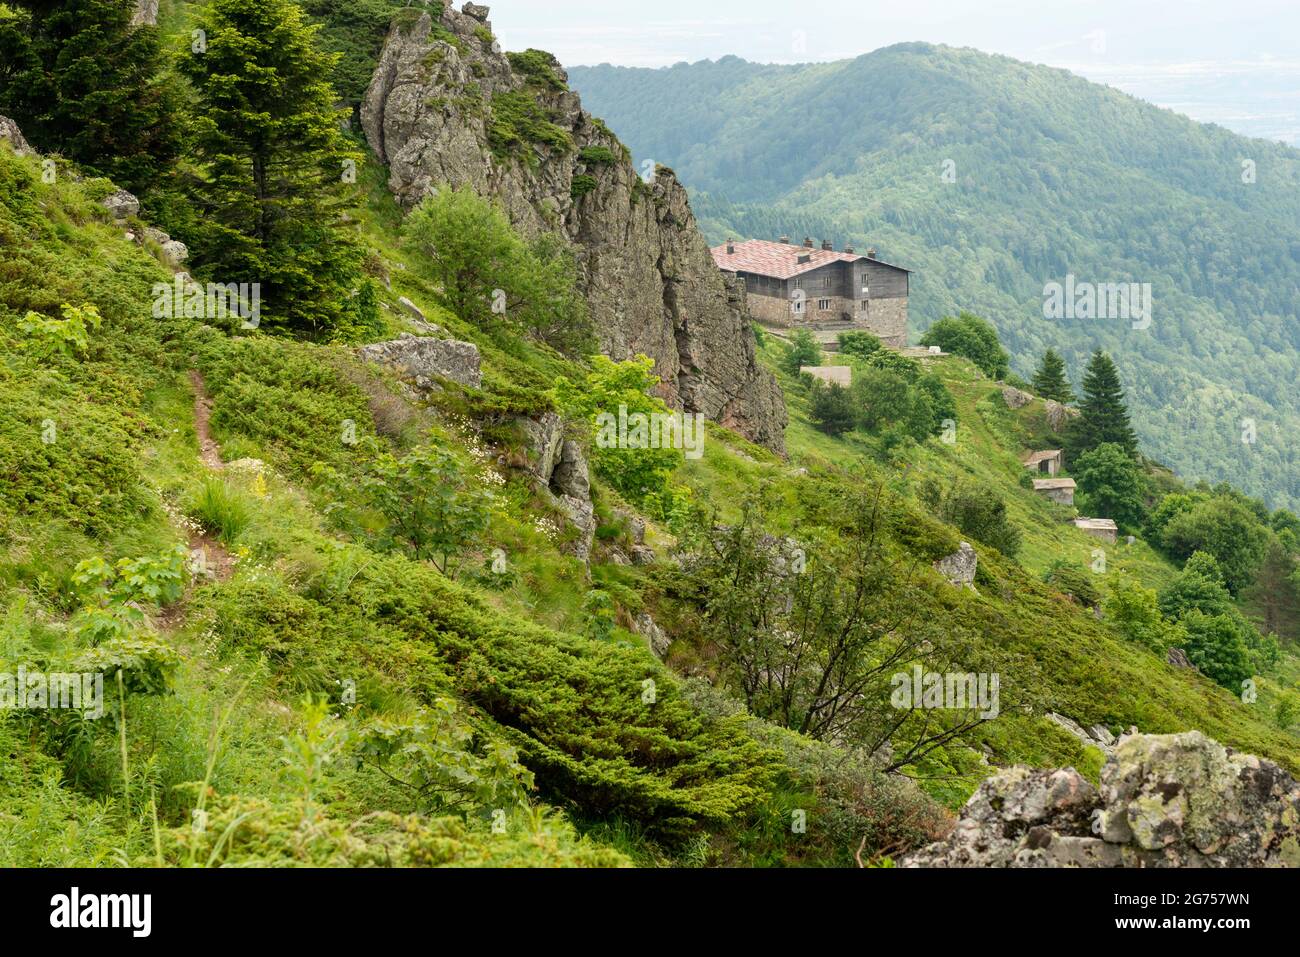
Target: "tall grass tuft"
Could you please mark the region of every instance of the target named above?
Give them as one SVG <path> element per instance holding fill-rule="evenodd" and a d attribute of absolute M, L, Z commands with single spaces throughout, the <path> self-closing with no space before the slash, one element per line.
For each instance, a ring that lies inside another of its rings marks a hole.
<path fill-rule="evenodd" d="M 252 505 L 245 493 L 217 476 L 205 478 L 189 510 L 206 531 L 227 544 L 233 544 L 251 523 L 253 512 Z"/>

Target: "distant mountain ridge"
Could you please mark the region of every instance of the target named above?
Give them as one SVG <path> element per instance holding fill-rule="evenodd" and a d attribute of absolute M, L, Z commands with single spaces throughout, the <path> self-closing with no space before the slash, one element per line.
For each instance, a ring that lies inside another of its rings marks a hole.
<path fill-rule="evenodd" d="M 571 68 L 571 83 L 637 155 L 672 167 L 694 193 L 693 204 L 711 241 L 790 235 L 877 246 L 883 258 L 916 269 L 912 300 L 913 336 L 940 316 L 968 308 L 994 320 L 1026 377 L 1048 345 L 1063 352 L 1077 381 L 1087 354 L 1096 347 L 1112 351 L 1124 375 L 1143 445 L 1190 477 L 1232 481 L 1276 506 L 1300 503 L 1300 396 L 1294 388 L 1300 368 L 1300 151 L 1205 125 L 1062 71 L 964 49 L 908 42 L 843 62 L 787 66 L 755 64 L 733 57 L 657 70 L 604 66 Z M 1043 313 L 1045 287 L 1074 276 L 1078 283 L 1151 283 L 1154 319 L 1147 330 L 1117 319 L 1047 320 Z"/>

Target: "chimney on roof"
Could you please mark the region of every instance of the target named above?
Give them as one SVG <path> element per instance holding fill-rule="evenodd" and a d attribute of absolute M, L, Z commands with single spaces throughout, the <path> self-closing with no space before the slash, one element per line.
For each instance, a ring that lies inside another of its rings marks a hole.
<path fill-rule="evenodd" d="M 732 239 L 728 238 L 726 247 L 726 251 L 728 255 L 735 255 L 735 247 Z"/>
<path fill-rule="evenodd" d="M 822 245 L 822 251 L 833 251 L 834 247 L 832 241 L 828 240 L 823 240 Z"/>
<path fill-rule="evenodd" d="M 806 237 L 804 241 L 804 247 L 809 249 L 814 248 L 814 243 L 811 237 Z"/>
<path fill-rule="evenodd" d="M 808 254 L 803 254 L 798 256 L 797 260 L 798 264 L 808 264 L 811 260 L 811 256 Z"/>
<path fill-rule="evenodd" d="M 785 235 L 780 237 L 779 242 L 782 244 L 789 244 L 790 242 L 789 236 Z"/>
<path fill-rule="evenodd" d="M 847 254 L 851 255 L 855 254 L 855 248 L 851 245 L 846 245 L 844 251 Z"/>
<path fill-rule="evenodd" d="M 875 259 L 877 255 L 877 251 L 874 247 L 867 249 L 867 257 L 871 259 Z"/>

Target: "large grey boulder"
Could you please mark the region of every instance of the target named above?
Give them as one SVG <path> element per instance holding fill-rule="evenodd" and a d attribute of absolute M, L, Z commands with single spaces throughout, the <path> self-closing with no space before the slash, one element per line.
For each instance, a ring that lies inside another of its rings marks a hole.
<path fill-rule="evenodd" d="M 1100 789 L 1094 788 L 1073 769 L 1045 771 L 1017 767 L 1002 771 L 985 781 L 967 803 L 951 835 L 904 858 L 904 867 L 1249 867 L 1300 866 L 1300 784 L 1273 762 L 1232 751 L 1196 731 L 1174 735 L 1130 735 L 1121 739 L 1102 770 Z"/>
<path fill-rule="evenodd" d="M 0 140 L 9 144 L 16 153 L 21 155 L 34 151 L 25 139 L 17 123 L 8 117 L 0 116 Z"/>
<path fill-rule="evenodd" d="M 654 359 L 660 397 L 677 410 L 702 414 L 771 449 L 784 450 L 785 407 L 775 379 L 758 363 L 743 286 L 724 280 L 697 225 L 685 190 L 670 170 L 659 168 L 650 183 L 644 182 L 612 132 L 585 112 L 558 61 L 548 64 L 554 85 L 516 74 L 499 46 L 484 36 L 481 7 L 464 14 L 446 4 L 437 24 L 429 14 L 393 24 L 361 108 L 362 125 L 373 152 L 388 165 L 390 190 L 408 210 L 441 187 L 470 188 L 499 202 L 517 229 L 529 236 L 556 232 L 569 242 L 578 266 L 578 290 L 585 299 L 603 352 L 620 361 L 641 353 Z M 573 145 L 557 151 L 538 144 L 523 144 L 505 153 L 490 138 L 491 101 L 502 94 L 522 94 L 535 101 Z M 582 158 L 587 147 L 603 148 L 615 159 L 611 162 Z M 595 182 L 594 190 L 574 190 L 579 175 Z"/>
<path fill-rule="evenodd" d="M 480 355 L 477 347 L 470 343 L 404 334 L 398 339 L 361 347 L 357 352 L 363 359 L 392 367 L 418 388 L 425 389 L 433 387 L 433 378 L 444 378 L 476 389 L 481 387 Z"/>
<path fill-rule="evenodd" d="M 140 208 L 140 202 L 134 195 L 125 190 L 119 189 L 102 200 L 101 204 L 111 213 L 115 220 L 122 221 L 139 214 Z"/>

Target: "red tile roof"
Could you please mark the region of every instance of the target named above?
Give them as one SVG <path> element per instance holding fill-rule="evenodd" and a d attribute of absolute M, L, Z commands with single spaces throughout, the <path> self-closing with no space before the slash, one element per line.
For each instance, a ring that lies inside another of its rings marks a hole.
<path fill-rule="evenodd" d="M 711 250 L 715 263 L 721 270 L 733 272 L 740 271 L 784 280 L 812 271 L 835 262 L 855 262 L 869 258 L 860 254 L 809 248 L 800 244 L 791 244 L 758 240 L 731 243 L 735 251 L 729 254 L 726 243 Z M 810 257 L 808 262 L 800 264 L 799 259 L 804 256 Z M 879 260 L 884 265 L 892 265 Z"/>

